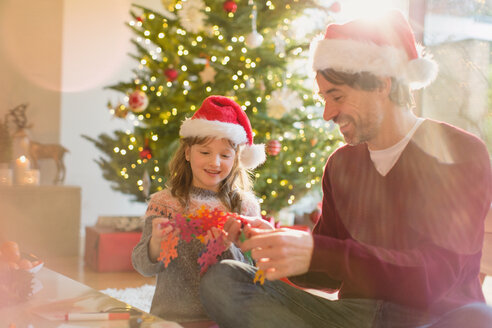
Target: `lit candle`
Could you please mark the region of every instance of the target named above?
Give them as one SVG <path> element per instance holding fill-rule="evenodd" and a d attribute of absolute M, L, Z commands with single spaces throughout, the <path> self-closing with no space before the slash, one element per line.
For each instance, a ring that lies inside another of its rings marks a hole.
<path fill-rule="evenodd" d="M 25 156 L 23 155 L 16 159 L 16 166 L 19 168 L 29 169 L 30 167 L 30 162 L 28 158 Z"/>
<path fill-rule="evenodd" d="M 18 158 L 17 158 L 15 162 L 14 173 L 14 179 L 16 184 L 24 184 L 24 179 L 26 172 L 26 171 L 30 169 L 30 162 L 28 158 L 23 155 Z"/>

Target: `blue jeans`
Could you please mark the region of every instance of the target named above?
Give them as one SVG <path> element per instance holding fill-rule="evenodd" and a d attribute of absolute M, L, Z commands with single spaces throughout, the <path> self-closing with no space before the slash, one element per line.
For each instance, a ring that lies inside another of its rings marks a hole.
<path fill-rule="evenodd" d="M 479 328 L 492 327 L 492 312 L 484 311 L 490 321 L 486 321 L 488 325 L 470 325 L 471 318 L 467 318 L 467 325 L 439 325 L 439 319 L 429 317 L 424 313 L 388 302 L 368 299 L 344 299 L 333 301 L 314 295 L 280 281 L 267 281 L 262 285 L 253 283 L 256 267 L 233 260 L 224 260 L 210 268 L 202 278 L 200 286 L 200 296 L 204 307 L 212 319 L 216 321 L 221 328 L 236 328 L 249 327 L 253 328 L 270 327 L 294 327 L 298 328 L 307 327 L 390 328 L 437 328 L 468 327 Z M 446 324 L 451 323 L 447 319 Z"/>

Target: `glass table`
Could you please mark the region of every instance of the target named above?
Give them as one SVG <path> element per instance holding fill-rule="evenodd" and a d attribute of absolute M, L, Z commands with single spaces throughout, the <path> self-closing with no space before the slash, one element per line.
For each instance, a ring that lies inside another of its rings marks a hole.
<path fill-rule="evenodd" d="M 187 327 L 174 322 L 167 321 L 134 308 L 129 305 L 47 268 L 43 267 L 40 271 L 36 273 L 33 282 L 33 295 L 26 301 L 18 304 L 0 308 L 0 327 L 19 328 L 62 327 L 66 328 L 81 327 L 127 327 L 180 328 Z M 130 318 L 122 320 L 105 320 L 65 321 L 65 314 L 70 313 L 119 312 L 130 313 Z"/>

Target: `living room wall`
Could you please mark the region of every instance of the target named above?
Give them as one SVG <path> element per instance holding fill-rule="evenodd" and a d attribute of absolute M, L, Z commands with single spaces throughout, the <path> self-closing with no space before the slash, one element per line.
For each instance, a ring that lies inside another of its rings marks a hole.
<path fill-rule="evenodd" d="M 63 0 L 51 0 L 40 2 L 35 2 L 24 0 L 2 0 L 0 4 L 0 77 L 0 119 L 4 119 L 5 114 L 11 109 L 20 104 L 28 103 L 27 112 L 28 124 L 32 124 L 30 131 L 33 140 L 45 142 L 58 142 L 60 138 L 61 90 L 61 74 L 62 68 L 61 59 L 63 20 Z M 42 167 L 41 182 L 47 183 L 52 181 L 54 174 L 54 165 Z"/>
<path fill-rule="evenodd" d="M 103 132 L 109 133 L 116 129 L 124 129 L 128 123 L 123 120 L 114 119 L 106 107 L 108 100 L 114 102 L 118 99 L 115 93 L 103 88 L 122 80 L 128 79 L 135 64 L 128 54 L 134 50 L 130 40 L 132 33 L 125 24 L 130 18 L 129 12 L 132 0 L 88 0 L 84 1 L 64 1 L 63 36 L 63 73 L 62 78 L 64 91 L 61 97 L 61 142 L 72 151 L 66 159 L 68 169 L 66 183 L 82 186 L 82 226 L 95 224 L 98 216 L 107 215 L 125 216 L 130 215 L 140 216 L 144 213 L 146 205 L 132 202 L 129 197 L 112 190 L 108 182 L 102 178 L 102 172 L 94 161 L 100 155 L 93 145 L 81 137 L 82 134 L 94 137 Z M 150 1 L 135 1 L 146 6 L 162 6 L 159 0 Z"/>
<path fill-rule="evenodd" d="M 124 24 L 130 18 L 129 11 L 132 2 L 151 6 L 162 6 L 158 0 L 147 1 L 114 0 L 96 1 L 47 0 L 40 2 L 24 0 L 1 0 L 0 5 L 0 80 L 0 119 L 4 117 L 8 110 L 22 103 L 28 102 L 27 117 L 33 125 L 30 131 L 32 140 L 44 143 L 59 143 L 71 151 L 63 157 L 67 170 L 65 185 L 80 186 L 82 191 L 81 210 L 81 232 L 86 225 L 93 225 L 99 215 L 142 215 L 146 205 L 134 203 L 126 196 L 111 190 L 109 183 L 103 179 L 100 169 L 94 161 L 99 155 L 94 146 L 80 136 L 84 134 L 94 137 L 101 133 L 124 128 L 125 121 L 113 120 L 106 107 L 107 100 L 114 100 L 112 93 L 103 87 L 129 77 L 134 64 L 127 54 L 132 51 L 131 32 Z M 51 184 L 56 170 L 53 161 L 44 160 L 40 162 L 41 184 Z"/>

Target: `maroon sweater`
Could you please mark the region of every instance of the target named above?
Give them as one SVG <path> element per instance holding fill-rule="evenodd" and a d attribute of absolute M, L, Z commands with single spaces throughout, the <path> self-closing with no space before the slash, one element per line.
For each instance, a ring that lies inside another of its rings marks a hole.
<path fill-rule="evenodd" d="M 441 314 L 459 306 L 473 302 L 485 302 L 478 277 L 484 229 L 484 220 L 492 199 L 492 182 L 489 155 L 482 141 L 468 133 L 444 123 L 426 119 L 418 129 L 394 166 L 386 176 L 381 176 L 375 168 L 365 144 L 341 147 L 328 159 L 323 178 L 323 191 L 322 216 L 314 228 L 314 250 L 309 272 L 304 275 L 291 278 L 294 282 L 304 286 L 325 289 L 339 289 L 339 298 L 369 298 L 389 301 L 437 314 Z"/>

